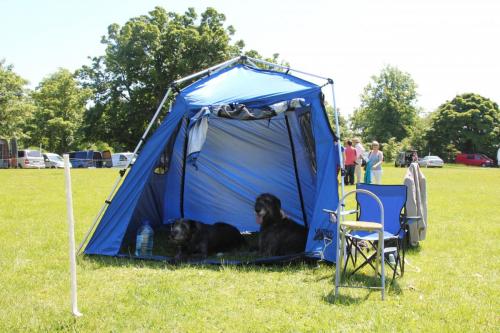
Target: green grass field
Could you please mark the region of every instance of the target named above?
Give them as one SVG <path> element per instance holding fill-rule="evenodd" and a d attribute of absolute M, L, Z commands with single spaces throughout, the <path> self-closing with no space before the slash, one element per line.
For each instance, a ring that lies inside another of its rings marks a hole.
<path fill-rule="evenodd" d="M 79 307 L 84 316 L 77 319 L 73 318 L 70 311 L 68 244 L 63 170 L 0 170 L 0 332 L 35 331 L 63 331 L 116 332 L 129 331 L 204 332 L 304 332 L 347 331 L 423 331 L 427 332 L 458 331 L 500 332 L 500 242 L 500 169 L 471 168 L 451 165 L 441 169 L 423 169 L 428 181 L 429 223 L 427 238 L 418 249 L 409 252 L 405 275 L 388 290 L 386 301 L 380 301 L 380 293 L 356 289 L 342 289 L 340 299 L 334 300 L 332 281 L 334 266 L 325 264 L 278 267 L 217 267 L 171 266 L 161 263 L 109 258 L 78 257 Z M 117 176 L 117 170 L 72 170 L 77 244 L 81 240 Z M 385 184 L 401 183 L 405 171 L 386 164 L 383 180 Z"/>

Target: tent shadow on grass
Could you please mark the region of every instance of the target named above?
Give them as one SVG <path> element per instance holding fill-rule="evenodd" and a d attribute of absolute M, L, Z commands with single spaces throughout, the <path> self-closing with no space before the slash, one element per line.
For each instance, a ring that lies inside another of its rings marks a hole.
<path fill-rule="evenodd" d="M 228 267 L 233 267 L 242 272 L 281 272 L 285 271 L 290 272 L 298 272 L 304 270 L 310 270 L 318 267 L 318 262 L 309 260 L 297 260 L 287 263 L 251 264 L 253 263 L 236 265 L 228 264 L 209 264 L 184 262 L 178 263 L 171 263 L 164 261 L 133 258 L 98 256 L 91 256 L 87 255 L 79 258 L 79 263 L 89 267 L 92 270 L 97 270 L 102 268 L 117 267 L 137 267 L 155 269 L 180 270 L 188 268 L 197 268 L 205 270 L 219 271 Z"/>

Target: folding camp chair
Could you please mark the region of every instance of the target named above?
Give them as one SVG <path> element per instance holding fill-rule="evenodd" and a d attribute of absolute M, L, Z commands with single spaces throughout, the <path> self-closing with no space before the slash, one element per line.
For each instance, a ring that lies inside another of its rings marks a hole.
<path fill-rule="evenodd" d="M 364 189 L 356 189 L 344 195 L 339 201 L 336 213 L 327 211 L 330 215 L 330 220 L 337 224 L 336 249 L 336 262 L 335 285 L 335 296 L 338 295 L 340 287 L 345 287 L 360 288 L 356 286 L 341 285 L 341 269 L 343 260 L 346 255 L 346 239 L 351 235 L 353 231 L 364 231 L 376 234 L 378 240 L 376 251 L 374 256 L 375 264 L 375 274 L 378 279 L 380 274 L 381 283 L 381 287 L 364 287 L 364 288 L 381 290 L 382 301 L 384 299 L 385 289 L 385 271 L 383 255 L 384 251 L 384 243 L 383 239 L 384 233 L 384 208 L 382 203 L 376 195 L 369 191 Z M 378 211 L 380 215 L 376 221 L 367 220 L 363 221 L 358 220 L 354 221 L 346 221 L 345 216 L 347 215 L 343 209 L 346 198 L 353 194 L 362 194 L 367 196 L 378 205 Z M 378 272 L 378 264 L 380 261 L 381 273 Z"/>
<path fill-rule="evenodd" d="M 407 191 L 405 185 L 385 185 L 365 184 L 361 183 L 357 185 L 357 190 L 366 190 L 376 195 L 382 202 L 384 214 L 383 218 L 384 224 L 384 231 L 383 235 L 384 245 L 384 258 L 389 267 L 393 271 L 392 282 L 398 273 L 401 277 L 404 273 L 404 264 L 405 248 L 404 243 L 407 230 L 406 212 L 405 208 Z M 355 267 L 351 275 L 368 265 L 375 269 L 373 262 L 376 257 L 376 253 L 368 254 L 369 250 L 378 250 L 376 245 L 379 240 L 377 232 L 354 230 L 346 234 L 346 260 L 344 268 L 344 274 L 350 257 Z M 369 196 L 363 193 L 357 193 L 356 199 L 357 203 L 357 221 L 368 221 L 381 222 L 381 213 L 376 201 Z M 361 265 L 357 266 L 358 255 L 364 259 Z M 364 251 L 362 244 L 368 246 L 368 251 Z"/>

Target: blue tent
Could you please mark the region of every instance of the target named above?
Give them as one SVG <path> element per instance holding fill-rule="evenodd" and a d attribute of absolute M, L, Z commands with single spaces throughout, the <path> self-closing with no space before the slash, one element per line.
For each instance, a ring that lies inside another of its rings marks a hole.
<path fill-rule="evenodd" d="M 171 223 L 173 219 L 184 217 L 211 224 L 220 221 L 234 225 L 241 231 L 258 232 L 253 206 L 257 195 L 266 192 L 273 193 L 280 198 L 285 213 L 294 220 L 309 227 L 309 234 L 305 253 L 309 256 L 335 261 L 335 226 L 330 223 L 323 209 L 335 210 L 338 202 L 337 166 L 341 164 L 334 134 L 329 124 L 325 109 L 321 87 L 285 72 L 265 70 L 238 61 L 214 71 L 208 71 L 206 76 L 178 91 L 170 110 L 160 126 L 148 140 L 117 191 L 106 210 L 85 249 L 84 254 L 117 256 L 122 254 L 124 246 L 133 240 L 141 221 L 148 219 L 155 226 Z"/>

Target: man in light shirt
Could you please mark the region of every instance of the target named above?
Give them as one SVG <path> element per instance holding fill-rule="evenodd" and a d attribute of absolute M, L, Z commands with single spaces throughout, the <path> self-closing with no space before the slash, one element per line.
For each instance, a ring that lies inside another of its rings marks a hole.
<path fill-rule="evenodd" d="M 353 141 L 354 147 L 356 151 L 356 158 L 355 173 L 356 183 L 360 183 L 363 182 L 362 175 L 362 165 L 361 167 L 363 157 L 365 153 L 365 150 L 361 143 L 360 138 L 357 137 L 353 139 Z"/>

